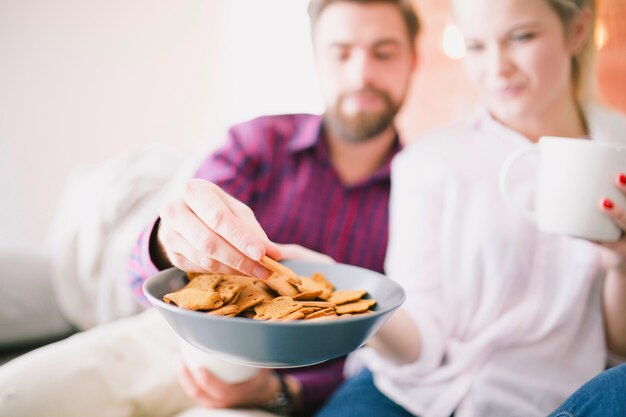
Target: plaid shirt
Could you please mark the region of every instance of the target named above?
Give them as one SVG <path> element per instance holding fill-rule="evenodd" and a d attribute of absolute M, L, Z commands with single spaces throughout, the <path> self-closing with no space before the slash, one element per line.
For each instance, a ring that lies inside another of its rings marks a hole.
<path fill-rule="evenodd" d="M 226 145 L 206 159 L 196 172 L 195 177 L 211 181 L 239 200 L 250 206 L 270 239 L 278 243 L 294 243 L 330 256 L 338 262 L 355 265 L 382 272 L 388 237 L 388 205 L 390 186 L 390 161 L 401 147 L 397 138 L 392 151 L 382 166 L 368 178 L 358 184 L 347 186 L 342 183 L 331 163 L 322 128 L 322 118 L 318 116 L 300 114 L 262 117 L 229 129 Z M 343 359 L 320 365 L 285 372 L 298 378 L 303 384 L 303 403 L 312 408 L 324 401 L 341 381 Z M 129 267 L 130 283 L 138 297 L 146 304 L 141 287 L 146 278 L 158 272 L 149 256 L 149 240 L 153 225 L 149 226 L 140 236 L 131 256 Z"/>

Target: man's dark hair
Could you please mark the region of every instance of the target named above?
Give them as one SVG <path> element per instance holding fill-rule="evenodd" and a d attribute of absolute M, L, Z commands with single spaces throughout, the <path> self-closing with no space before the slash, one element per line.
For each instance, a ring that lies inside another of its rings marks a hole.
<path fill-rule="evenodd" d="M 397 7 L 401 14 L 407 29 L 410 39 L 410 43 L 413 47 L 420 29 L 420 22 L 411 0 L 311 0 L 308 7 L 308 12 L 310 19 L 312 32 L 314 31 L 315 25 L 319 17 L 325 8 L 335 3 L 348 2 L 367 5 L 365 4 L 385 3 L 393 5 Z"/>

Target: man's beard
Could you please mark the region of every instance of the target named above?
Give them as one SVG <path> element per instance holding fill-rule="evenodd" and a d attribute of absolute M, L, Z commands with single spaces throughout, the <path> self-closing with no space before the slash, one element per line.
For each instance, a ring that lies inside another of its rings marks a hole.
<path fill-rule="evenodd" d="M 369 88 L 361 91 L 375 94 L 383 100 L 384 108 L 380 111 L 361 111 L 355 114 L 347 115 L 342 112 L 342 102 L 345 98 L 345 94 L 340 96 L 332 107 L 328 108 L 325 114 L 325 121 L 329 129 L 336 135 L 349 142 L 357 143 L 366 141 L 375 137 L 391 126 L 395 117 L 399 110 L 400 105 L 394 103 L 390 96 L 386 93 L 382 91 Z"/>

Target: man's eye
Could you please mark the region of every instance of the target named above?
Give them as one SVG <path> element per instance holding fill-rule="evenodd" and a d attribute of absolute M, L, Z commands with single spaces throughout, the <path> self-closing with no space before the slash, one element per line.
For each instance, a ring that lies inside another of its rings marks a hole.
<path fill-rule="evenodd" d="M 377 52 L 374 54 L 375 58 L 376 58 L 380 60 L 388 60 L 393 58 L 394 54 L 390 52 Z"/>
<path fill-rule="evenodd" d="M 349 57 L 349 53 L 346 51 L 335 51 L 331 53 L 332 60 L 333 59 L 337 61 L 344 61 L 348 59 Z"/>

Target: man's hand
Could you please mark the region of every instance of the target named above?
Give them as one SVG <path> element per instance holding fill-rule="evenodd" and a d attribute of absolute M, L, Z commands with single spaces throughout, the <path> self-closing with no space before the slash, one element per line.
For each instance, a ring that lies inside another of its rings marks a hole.
<path fill-rule="evenodd" d="M 151 253 L 154 259 L 168 260 L 170 264 L 189 272 L 243 273 L 264 279 L 271 273 L 257 262 L 265 254 L 275 259 L 281 259 L 280 249 L 270 241 L 256 219 L 251 209 L 225 192 L 216 185 L 204 180 L 193 179 L 187 181 L 181 195 L 163 205 L 160 211 L 160 224 L 158 225 L 156 253 Z"/>
<path fill-rule="evenodd" d="M 262 369 L 253 377 L 249 380 L 238 384 L 226 384 L 205 368 L 201 368 L 197 380 L 186 366 L 182 365 L 179 376 L 180 383 L 185 393 L 199 404 L 206 407 L 213 408 L 259 407 L 268 402 L 280 388 L 280 383 L 272 371 L 268 369 Z"/>

